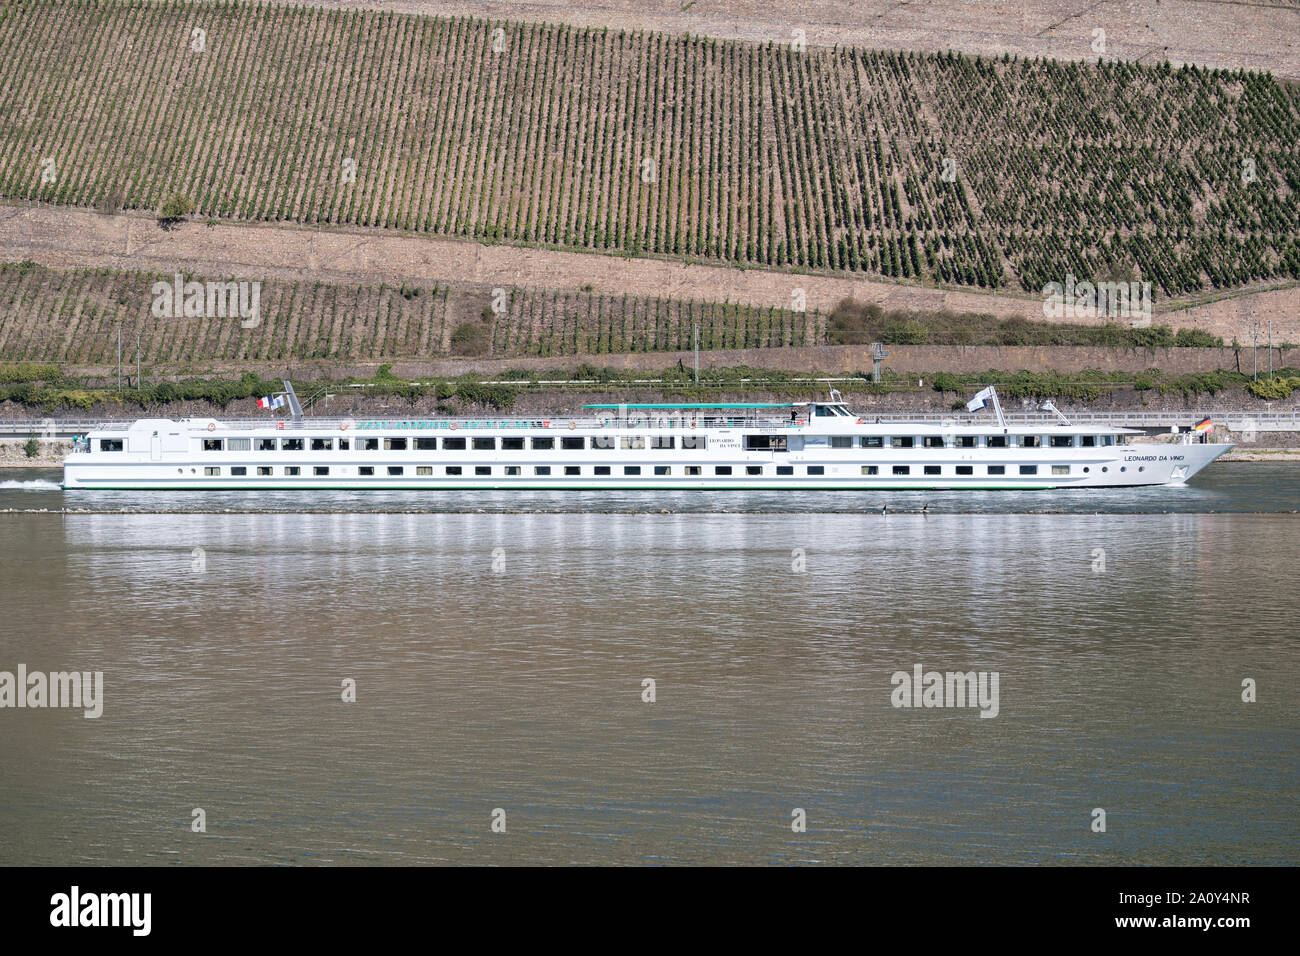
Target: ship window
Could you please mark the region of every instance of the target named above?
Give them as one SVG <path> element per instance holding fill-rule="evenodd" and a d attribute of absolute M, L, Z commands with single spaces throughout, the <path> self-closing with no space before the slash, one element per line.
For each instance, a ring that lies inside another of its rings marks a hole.
<path fill-rule="evenodd" d="M 579 450 L 584 448 L 585 440 L 583 437 L 566 437 L 561 437 L 561 448 L 564 450 Z"/>
<path fill-rule="evenodd" d="M 100 450 L 104 452 L 118 452 L 123 451 L 123 440 L 119 439 L 100 439 Z"/>
<path fill-rule="evenodd" d="M 1114 445 L 1114 436 L 1107 435 L 1102 437 L 1102 447 L 1108 447 Z"/>
<path fill-rule="evenodd" d="M 462 437 L 451 437 L 443 439 L 443 450 L 465 450 L 466 446 L 466 439 Z"/>
<path fill-rule="evenodd" d="M 310 448 L 313 451 L 322 451 L 333 450 L 333 440 L 329 438 L 312 438 Z"/>
<path fill-rule="evenodd" d="M 491 466 L 475 466 L 475 476 L 490 476 L 492 472 Z"/>
<path fill-rule="evenodd" d="M 432 476 L 433 472 L 432 466 L 417 466 L 416 472 L 417 476 Z"/>
<path fill-rule="evenodd" d="M 1084 436 L 1080 436 L 1080 441 L 1081 447 L 1096 447 L 1096 440 L 1095 436 L 1086 435 Z"/>
<path fill-rule="evenodd" d="M 995 436 L 988 436 L 986 442 L 986 447 L 993 447 L 1002 448 L 1008 446 L 1008 440 L 1006 435 L 999 436 L 993 435 Z"/>
<path fill-rule="evenodd" d="M 358 476 L 366 477 L 375 475 L 373 466 L 362 466 L 358 468 Z"/>
<path fill-rule="evenodd" d="M 976 447 L 976 437 L 968 435 L 966 436 L 959 436 L 954 440 L 957 447 L 969 448 Z"/>
<path fill-rule="evenodd" d="M 453 477 L 462 475 L 462 466 L 448 466 L 445 471 L 447 476 L 451 476 Z"/>
<path fill-rule="evenodd" d="M 732 474 L 732 470 L 731 466 L 715 466 L 714 472 L 715 476 L 729 476 Z"/>
<path fill-rule="evenodd" d="M 811 476 L 819 476 L 824 475 L 825 471 L 824 466 L 807 466 L 807 474 Z"/>
<path fill-rule="evenodd" d="M 700 450 L 707 448 L 707 436 L 683 435 L 681 445 L 683 450 L 693 449 Z"/>
<path fill-rule="evenodd" d="M 594 436 L 591 441 L 591 447 L 595 449 L 610 450 L 616 447 L 615 437 L 606 435 L 607 436 Z"/>
<path fill-rule="evenodd" d="M 259 476 L 271 476 L 273 473 L 273 468 L 269 466 L 258 466 L 255 473 Z"/>
<path fill-rule="evenodd" d="M 533 437 L 531 440 L 531 445 L 534 450 L 550 450 L 554 448 L 554 437 Z"/>
<path fill-rule="evenodd" d="M 205 467 L 204 472 L 205 476 L 221 476 L 221 467 Z"/>
<path fill-rule="evenodd" d="M 222 439 L 204 439 L 202 443 L 202 447 L 204 451 L 222 451 L 224 443 Z"/>
<path fill-rule="evenodd" d="M 924 466 L 924 475 L 942 475 L 941 466 L 933 465 Z"/>
<path fill-rule="evenodd" d="M 641 473 L 641 466 L 625 466 L 623 472 L 625 476 L 639 476 Z"/>
<path fill-rule="evenodd" d="M 379 438 L 360 438 L 358 441 L 358 450 L 365 451 L 377 451 L 379 448 Z"/>
<path fill-rule="evenodd" d="M 1040 436 L 1034 435 L 1025 435 L 1027 436 L 1022 436 L 1020 444 L 1024 447 L 1041 447 L 1041 440 Z"/>
<path fill-rule="evenodd" d="M 1070 471 L 1070 467 L 1067 465 L 1052 465 L 1052 475 L 1069 475 Z"/>
<path fill-rule="evenodd" d="M 914 445 L 914 439 L 909 436 L 896 436 L 891 439 L 891 447 L 904 448 L 912 448 Z"/>
<path fill-rule="evenodd" d="M 258 438 L 256 442 L 255 450 L 260 451 L 276 451 L 276 438 Z"/>
<path fill-rule="evenodd" d="M 581 472 L 580 466 L 565 466 L 564 471 L 565 476 L 580 476 Z"/>
<path fill-rule="evenodd" d="M 763 470 L 762 466 L 755 466 L 751 465 L 746 467 L 746 474 L 753 476 L 760 476 L 763 474 Z"/>
<path fill-rule="evenodd" d="M 404 437 L 392 437 L 384 439 L 384 450 L 407 450 L 407 439 Z"/>
<path fill-rule="evenodd" d="M 878 466 L 874 465 L 865 465 L 861 467 L 861 475 L 872 476 L 878 475 Z"/>
<path fill-rule="evenodd" d="M 957 476 L 973 476 L 973 466 L 967 465 L 959 465 L 954 469 Z"/>
<path fill-rule="evenodd" d="M 505 466 L 504 470 L 505 476 L 521 476 L 521 466 Z"/>
<path fill-rule="evenodd" d="M 338 449 L 342 451 L 350 450 L 350 440 L 346 438 L 340 438 L 338 441 Z"/>
<path fill-rule="evenodd" d="M 414 440 L 414 446 L 415 450 L 428 451 L 434 451 L 437 447 L 437 439 L 433 437 L 416 437 Z"/>
<path fill-rule="evenodd" d="M 300 438 L 287 438 L 281 440 L 281 451 L 302 451 L 304 448 L 304 441 Z"/>
<path fill-rule="evenodd" d="M 549 476 L 551 473 L 551 468 L 548 466 L 534 466 L 534 474 L 538 476 Z"/>
<path fill-rule="evenodd" d="M 894 465 L 891 472 L 895 475 L 910 475 L 910 466 L 902 465 Z"/>
<path fill-rule="evenodd" d="M 621 447 L 626 450 L 637 450 L 645 448 L 645 440 L 643 436 L 626 436 L 621 439 Z"/>
<path fill-rule="evenodd" d="M 300 475 L 301 471 L 300 467 L 296 466 L 286 466 L 284 470 L 285 477 L 296 477 Z"/>
<path fill-rule="evenodd" d="M 926 436 L 923 441 L 924 447 L 929 448 L 940 448 L 944 447 L 944 441 L 942 436 Z"/>
<path fill-rule="evenodd" d="M 832 448 L 851 448 L 853 443 L 852 436 L 832 436 L 830 442 Z"/>
<path fill-rule="evenodd" d="M 327 476 L 330 474 L 330 470 L 328 466 L 315 466 L 312 473 L 316 476 Z"/>
<path fill-rule="evenodd" d="M 1038 471 L 1038 465 L 1019 465 L 1019 474 L 1024 475 L 1036 475 Z"/>
<path fill-rule="evenodd" d="M 251 450 L 251 439 L 247 438 L 232 438 L 227 440 L 227 451 L 247 451 Z"/>
<path fill-rule="evenodd" d="M 236 466 L 231 468 L 231 476 L 241 477 L 246 476 L 247 472 L 246 467 L 242 466 Z"/>
<path fill-rule="evenodd" d="M 1067 435 L 1055 435 L 1050 437 L 1050 443 L 1051 447 L 1073 447 L 1073 436 Z"/>
<path fill-rule="evenodd" d="M 387 474 L 391 476 L 402 476 L 404 473 L 404 468 L 401 466 L 387 466 Z"/>
<path fill-rule="evenodd" d="M 744 447 L 749 450 L 787 451 L 787 437 L 783 435 L 746 435 L 744 441 Z"/>
<path fill-rule="evenodd" d="M 654 449 L 673 449 L 675 446 L 675 438 L 672 436 L 652 436 L 650 447 Z"/>
<path fill-rule="evenodd" d="M 987 469 L 987 474 L 991 476 L 1000 476 L 1005 474 L 1005 466 L 1001 465 L 990 465 Z"/>
<path fill-rule="evenodd" d="M 866 448 L 879 448 L 884 447 L 884 438 L 881 436 L 862 436 L 860 439 L 860 446 Z"/>
<path fill-rule="evenodd" d="M 654 474 L 657 476 L 667 476 L 671 474 L 671 466 L 654 466 Z"/>
<path fill-rule="evenodd" d="M 794 472 L 793 466 L 785 465 L 785 466 L 777 465 L 777 476 L 792 476 Z"/>
<path fill-rule="evenodd" d="M 487 436 L 489 437 L 474 437 L 472 440 L 472 448 L 475 450 L 496 450 L 496 442 L 495 437 Z"/>
<path fill-rule="evenodd" d="M 685 472 L 687 476 L 699 476 L 702 474 L 702 470 L 701 466 L 685 466 Z"/>
<path fill-rule="evenodd" d="M 608 476 L 611 474 L 611 470 L 610 466 L 596 466 L 593 473 L 597 476 Z"/>
<path fill-rule="evenodd" d="M 834 417 L 835 413 L 832 409 L 826 406 L 818 405 L 815 408 L 815 413 L 816 417 Z"/>
<path fill-rule="evenodd" d="M 524 439 L 518 435 L 513 437 L 503 437 L 501 440 L 501 449 L 507 451 L 518 451 L 524 449 Z"/>

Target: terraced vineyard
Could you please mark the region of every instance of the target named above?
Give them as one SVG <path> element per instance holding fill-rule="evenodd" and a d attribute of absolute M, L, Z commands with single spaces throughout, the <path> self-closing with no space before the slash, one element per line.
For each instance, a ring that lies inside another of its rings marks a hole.
<path fill-rule="evenodd" d="M 152 283 L 172 277 L 117 270 L 57 270 L 12 263 L 0 265 L 0 361 L 99 365 L 116 362 L 118 328 L 122 327 L 125 352 L 134 362 L 136 333 L 141 335 L 141 360 L 146 363 L 272 361 L 318 359 L 362 361 L 461 354 L 498 358 L 691 349 L 693 325 L 699 327 L 701 349 L 825 344 L 826 316 L 814 311 L 804 313 L 712 303 L 519 289 L 507 290 L 502 314 L 491 311 L 492 289 L 441 286 L 347 286 L 313 282 L 263 281 L 257 327 L 244 329 L 237 318 L 156 318 L 151 315 Z M 452 336 L 462 325 L 479 331 L 479 349 L 456 349 Z"/>
<path fill-rule="evenodd" d="M 757 266 L 840 270 L 987 287 L 1014 285 L 1033 291 L 1070 273 L 1083 279 L 1146 279 L 1163 296 L 1300 275 L 1300 94 L 1261 74 L 1114 63 L 1103 65 L 747 45 L 697 38 L 363 11 L 256 5 L 36 0 L 0 6 L 0 198 L 151 211 L 176 192 L 193 199 L 199 216 L 355 225 L 592 250 L 708 259 Z"/>

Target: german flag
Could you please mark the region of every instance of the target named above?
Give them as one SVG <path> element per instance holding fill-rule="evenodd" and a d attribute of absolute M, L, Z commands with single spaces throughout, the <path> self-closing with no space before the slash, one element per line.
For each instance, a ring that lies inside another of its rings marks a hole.
<path fill-rule="evenodd" d="M 1210 431 L 1213 427 L 1211 419 L 1208 417 L 1203 419 L 1194 425 L 1193 430 L 1194 432 L 1201 433 Z"/>

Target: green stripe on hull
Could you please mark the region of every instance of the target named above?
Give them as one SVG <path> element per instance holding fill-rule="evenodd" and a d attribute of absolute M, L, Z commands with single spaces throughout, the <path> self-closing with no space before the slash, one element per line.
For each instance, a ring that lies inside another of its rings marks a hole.
<path fill-rule="evenodd" d="M 643 486 L 612 485 L 594 488 L 577 488 L 570 486 L 526 486 L 514 484 L 499 486 L 465 485 L 432 487 L 397 485 L 381 487 L 361 487 L 325 485 L 308 487 L 263 485 L 249 486 L 185 486 L 151 487 L 100 485 L 60 486 L 65 491 L 93 490 L 136 491 L 300 491 L 304 492 L 325 491 L 350 491 L 371 492 L 394 491 L 564 491 L 577 492 L 644 491 L 768 491 L 946 491 L 983 490 L 1058 490 L 1058 485 L 991 485 L 935 486 L 837 486 L 829 487 L 745 485 L 740 486 L 676 487 L 659 485 Z M 1128 487 L 1124 486 L 1078 486 L 1083 487 Z"/>

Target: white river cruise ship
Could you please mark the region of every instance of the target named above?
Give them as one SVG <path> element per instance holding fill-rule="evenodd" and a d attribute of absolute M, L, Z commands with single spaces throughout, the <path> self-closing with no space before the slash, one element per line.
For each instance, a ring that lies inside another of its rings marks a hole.
<path fill-rule="evenodd" d="M 828 402 L 588 405 L 588 417 L 544 419 L 331 420 L 305 417 L 287 382 L 288 421 L 224 422 L 214 419 L 145 419 L 89 432 L 64 461 L 64 489 L 163 490 L 513 490 L 914 490 L 1099 488 L 1183 483 L 1233 446 L 1202 442 L 1190 431 L 1178 442 L 1131 442 L 1139 430 L 1069 424 L 1063 416 L 1051 424 L 1007 424 L 991 387 L 967 406 L 974 412 L 991 400 L 996 421 L 883 422 L 854 415 L 835 392 Z"/>

